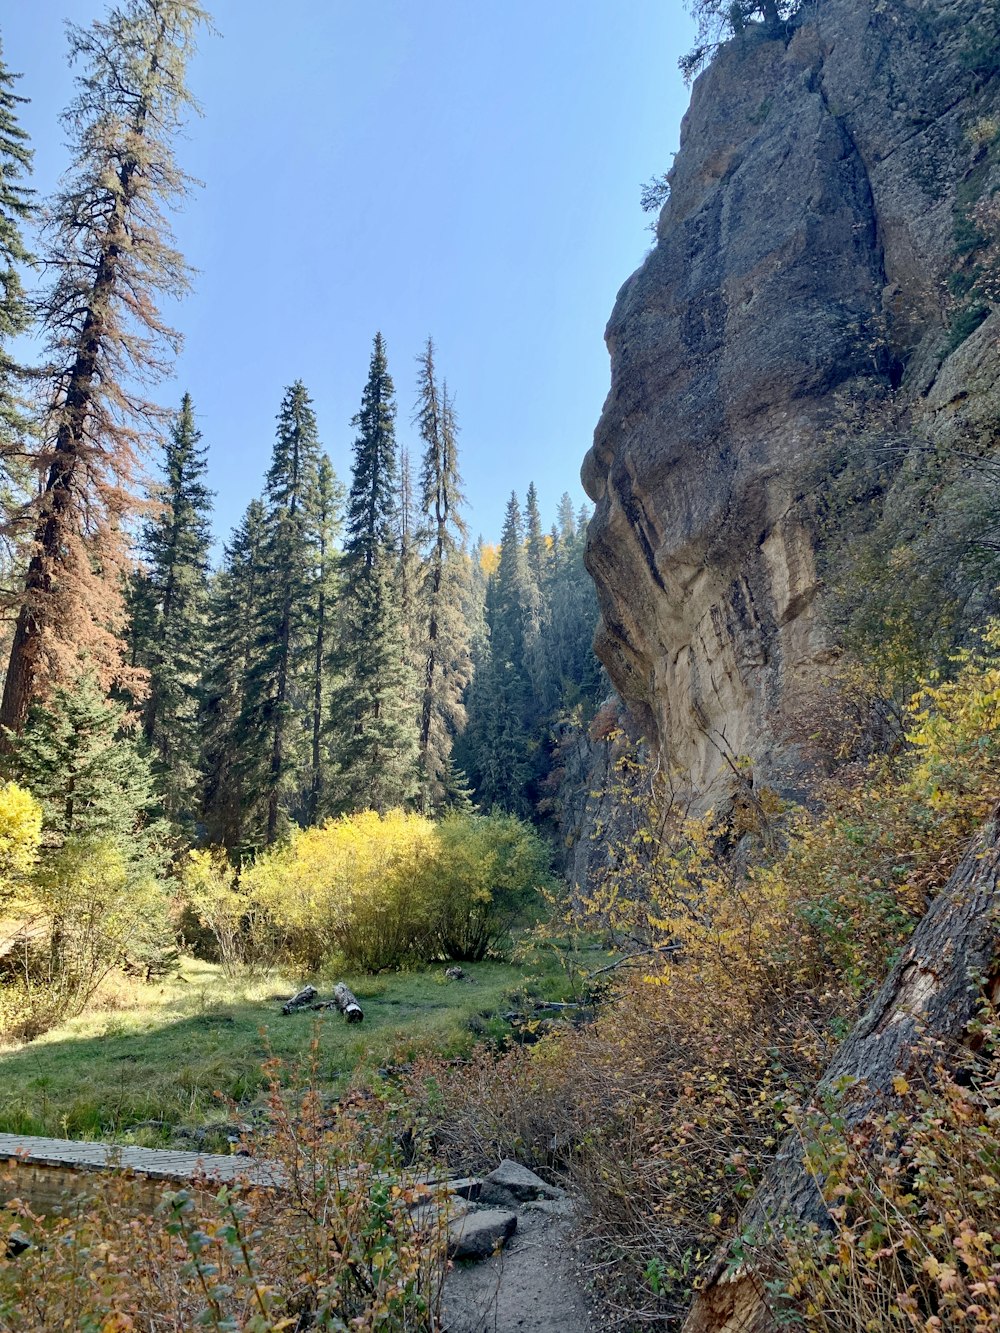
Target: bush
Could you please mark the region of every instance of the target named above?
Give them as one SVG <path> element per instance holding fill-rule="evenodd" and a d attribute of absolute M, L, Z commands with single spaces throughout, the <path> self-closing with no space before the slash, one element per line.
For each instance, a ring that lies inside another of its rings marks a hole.
<path fill-rule="evenodd" d="M 369 811 L 328 822 L 322 826 L 294 833 L 288 845 L 263 855 L 243 876 L 247 894 L 265 909 L 285 936 L 290 954 L 309 970 L 315 970 L 328 957 L 336 953 L 348 964 L 370 972 L 396 967 L 425 953 L 432 930 L 426 866 L 435 859 L 434 827 L 430 819 L 396 810 L 383 815 Z"/>
<path fill-rule="evenodd" d="M 726 1237 L 787 1131 L 790 1107 L 807 1103 L 836 1046 L 883 977 L 929 901 L 948 878 L 975 828 L 1000 800 L 1000 635 L 990 626 L 979 649 L 959 656 L 952 681 L 927 681 L 902 714 L 903 742 L 892 756 L 842 765 L 818 790 L 815 808 L 783 810 L 770 792 L 748 785 L 731 818 L 687 818 L 682 802 L 672 806 L 664 772 L 625 752 L 613 798 L 619 817 L 588 906 L 592 917 L 635 962 L 619 969 L 615 992 L 593 1025 L 496 1058 L 481 1053 L 469 1065 L 421 1067 L 412 1092 L 434 1124 L 435 1137 L 458 1165 L 477 1167 L 503 1152 L 565 1171 L 587 1199 L 586 1224 L 598 1258 L 592 1272 L 608 1303 L 608 1322 L 680 1327 L 701 1270 Z M 935 1085 L 893 1117 L 840 1145 L 833 1125 L 814 1148 L 825 1171 L 840 1152 L 844 1163 L 831 1175 L 832 1204 L 844 1203 L 843 1235 L 798 1238 L 785 1263 L 785 1285 L 795 1298 L 788 1322 L 828 1333 L 869 1329 L 999 1328 L 995 1245 L 1000 1149 L 997 1139 L 997 1058 L 984 1056 L 972 1086 L 940 1071 Z"/>
<path fill-rule="evenodd" d="M 830 1232 L 811 1231 L 780 1237 L 773 1288 L 778 1299 L 784 1294 L 788 1321 L 813 1333 L 898 1333 L 945 1329 L 996 1330 L 1000 1328 L 1000 1038 L 994 1014 L 987 1012 L 977 1055 L 968 1054 L 960 1079 L 947 1066 L 951 1052 L 927 1048 L 923 1054 L 932 1074 L 922 1087 L 911 1087 L 905 1076 L 897 1075 L 893 1108 L 847 1133 L 837 1116 L 817 1112 L 797 1119 L 809 1163 L 824 1179 L 824 1195 L 834 1227 Z"/>
<path fill-rule="evenodd" d="M 228 976 L 249 975 L 269 969 L 275 961 L 278 943 L 277 932 L 261 904 L 237 884 L 237 873 L 222 848 L 203 851 L 191 851 L 181 869 L 181 884 L 184 897 L 200 926 L 208 930 L 214 942 L 218 960 Z"/>
<path fill-rule="evenodd" d="M 439 1326 L 446 1209 L 413 1209 L 421 1194 L 414 1184 L 418 1167 L 404 1168 L 391 1114 L 358 1098 L 343 1103 L 332 1116 L 309 1078 L 288 1094 L 279 1087 L 281 1071 L 273 1066 L 266 1139 L 246 1145 L 277 1164 L 286 1184 L 284 1189 L 261 1190 L 239 1185 L 218 1190 L 164 1188 L 156 1214 L 148 1217 L 142 1183 L 103 1175 L 99 1190 L 56 1217 L 42 1220 L 22 1208 L 10 1225 L 32 1243 L 18 1258 L 0 1258 L 0 1327 L 13 1333 L 60 1329 L 178 1333 L 202 1327 L 222 1333 L 277 1333 L 278 1329 L 355 1330 L 359 1333 L 430 1333 Z"/>
<path fill-rule="evenodd" d="M 437 824 L 419 815 L 394 810 L 383 816 L 369 810 L 293 834 L 289 844 L 265 854 L 242 876 L 243 901 L 264 911 L 284 937 L 290 956 L 311 971 L 335 954 L 346 964 L 372 972 L 442 956 L 476 961 L 502 945 L 516 921 L 525 917 L 539 890 L 548 884 L 548 850 L 529 827 L 511 815 L 450 814 Z"/>
<path fill-rule="evenodd" d="M 506 943 L 513 926 L 524 919 L 549 881 L 550 852 L 530 827 L 512 815 L 496 812 L 486 817 L 459 813 L 447 814 L 436 827 L 436 856 L 424 871 L 432 877 L 428 892 L 433 901 L 434 932 L 440 950 L 447 958 L 477 962 Z"/>

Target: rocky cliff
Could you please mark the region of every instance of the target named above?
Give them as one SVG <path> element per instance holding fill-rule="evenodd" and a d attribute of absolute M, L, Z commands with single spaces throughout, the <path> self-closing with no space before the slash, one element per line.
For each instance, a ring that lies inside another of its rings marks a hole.
<path fill-rule="evenodd" d="M 725 45 L 695 83 L 654 248 L 620 293 L 607 330 L 613 382 L 582 476 L 595 507 L 586 560 L 598 587 L 602 618 L 596 645 L 614 683 L 707 803 L 732 786 L 730 760 L 749 755 L 758 781 L 794 787 L 798 759 L 790 723 L 806 711 L 837 645 L 825 618 L 817 508 L 852 408 L 865 404 L 868 450 L 902 437 L 938 448 L 952 439 L 996 437 L 997 324 L 981 262 L 990 249 L 990 198 L 1000 184 L 1000 21 L 996 0 L 811 0 L 787 26 L 751 28 Z M 900 475 L 922 451 L 885 447 Z"/>

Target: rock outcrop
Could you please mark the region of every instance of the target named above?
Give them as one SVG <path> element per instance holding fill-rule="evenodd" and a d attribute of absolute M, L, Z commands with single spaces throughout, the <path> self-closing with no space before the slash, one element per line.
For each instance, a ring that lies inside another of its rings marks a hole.
<path fill-rule="evenodd" d="M 607 330 L 613 382 L 582 476 L 595 507 L 586 561 L 597 584 L 602 617 L 596 644 L 613 682 L 706 804 L 732 789 L 731 760 L 749 755 L 757 779 L 781 788 L 795 787 L 798 758 L 790 723 L 805 710 L 837 648 L 824 622 L 815 508 L 815 461 L 836 448 L 846 403 L 887 404 L 886 433 L 906 427 L 932 439 L 971 429 L 997 430 L 997 317 L 948 285 L 958 268 L 968 268 L 973 209 L 1000 185 L 997 4 L 969 0 L 812 0 L 789 25 L 751 28 L 727 44 L 695 83 L 653 251 L 621 290 Z"/>

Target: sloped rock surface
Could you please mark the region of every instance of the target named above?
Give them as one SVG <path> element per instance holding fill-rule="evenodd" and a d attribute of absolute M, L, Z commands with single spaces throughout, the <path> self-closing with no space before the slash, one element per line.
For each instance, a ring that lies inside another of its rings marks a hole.
<path fill-rule="evenodd" d="M 834 649 L 823 623 L 823 598 L 806 476 L 841 424 L 844 401 L 903 404 L 930 438 L 956 429 L 975 412 L 996 415 L 997 316 L 956 347 L 948 338 L 948 282 L 956 262 L 956 226 L 970 199 L 987 198 L 1000 182 L 996 148 L 976 133 L 1000 107 L 995 7 L 964 0 L 818 0 L 785 29 L 753 27 L 725 47 L 695 85 L 653 251 L 621 290 L 607 330 L 612 387 L 582 474 L 596 507 L 586 554 L 603 613 L 596 646 L 615 685 L 707 805 L 733 790 L 731 761 L 748 754 L 759 778 L 782 789 L 795 788 L 799 759 L 788 725 L 808 704 Z"/>

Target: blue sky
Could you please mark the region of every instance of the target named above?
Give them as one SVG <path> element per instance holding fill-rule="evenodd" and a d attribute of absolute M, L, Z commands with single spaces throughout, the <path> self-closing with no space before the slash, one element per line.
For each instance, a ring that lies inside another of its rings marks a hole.
<path fill-rule="evenodd" d="M 508 493 L 536 482 L 546 523 L 565 489 L 580 502 L 579 469 L 610 381 L 603 332 L 617 289 L 641 260 L 652 239 L 638 202 L 641 182 L 669 168 L 687 95 L 676 66 L 693 28 L 679 0 L 368 0 L 207 0 L 220 35 L 204 34 L 188 81 L 205 110 L 177 149 L 182 166 L 203 182 L 175 222 L 181 248 L 198 270 L 193 291 L 175 314 L 186 340 L 175 378 L 156 391 L 170 405 L 190 390 L 210 454 L 218 531 L 223 538 L 261 486 L 283 388 L 301 377 L 314 398 L 323 442 L 344 482 L 349 477 L 352 416 L 358 407 L 375 329 L 384 333 L 399 403 L 399 442 L 418 448 L 412 419 L 415 356 L 430 332 L 457 405 L 471 530 L 495 540 Z M 105 11 L 99 0 L 8 0 L 0 24 L 6 63 L 24 75 L 19 90 L 32 101 L 21 116 L 36 149 L 36 187 L 45 194 L 67 164 L 58 114 L 72 93 L 62 21 L 88 22 Z"/>

